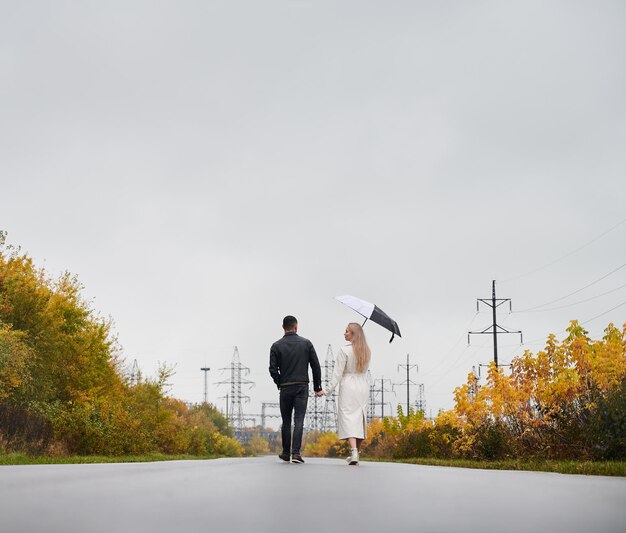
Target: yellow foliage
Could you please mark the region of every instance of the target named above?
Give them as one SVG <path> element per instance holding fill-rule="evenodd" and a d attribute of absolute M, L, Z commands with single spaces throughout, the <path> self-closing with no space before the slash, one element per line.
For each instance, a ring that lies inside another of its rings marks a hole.
<path fill-rule="evenodd" d="M 31 258 L 17 250 L 4 245 L 4 233 L 0 231 L 0 432 L 3 436 L 3 446 L 33 449 L 32 442 L 41 450 L 65 450 L 69 453 L 88 454 L 116 454 L 153 452 L 242 455 L 241 445 L 229 436 L 230 432 L 226 419 L 212 406 L 191 406 L 166 396 L 167 382 L 174 369 L 162 365 L 155 380 L 141 380 L 131 387 L 120 369 L 120 349 L 111 330 L 111 320 L 101 318 L 81 295 L 82 287 L 75 276 L 65 273 L 57 279 L 50 279 L 43 269 L 36 269 Z"/>
<path fill-rule="evenodd" d="M 22 396 L 30 390 L 31 380 L 27 367 L 28 360 L 32 357 L 32 352 L 28 345 L 24 342 L 26 337 L 22 332 L 14 331 L 9 327 L 0 322 L 0 401 L 22 394 Z"/>
<path fill-rule="evenodd" d="M 349 447 L 347 439 L 340 441 L 337 434 L 332 432 L 318 432 L 316 433 L 311 433 L 307 435 L 303 453 L 306 455 L 318 457 L 341 457 L 349 454 Z"/>
<path fill-rule="evenodd" d="M 245 448 L 246 454 L 254 456 L 262 455 L 266 455 L 270 453 L 270 449 L 268 440 L 262 437 L 261 435 L 255 434 L 251 438 Z"/>
<path fill-rule="evenodd" d="M 610 324 L 606 329 L 602 340 L 592 341 L 585 330 L 575 321 L 571 321 L 567 336 L 560 344 L 554 335 L 549 335 L 545 348 L 535 355 L 528 351 L 513 359 L 509 373 L 492 363 L 489 367 L 485 384 L 479 387 L 473 372 L 468 377 L 467 383 L 455 389 L 455 412 L 464 430 L 463 441 L 459 443 L 460 448 L 469 449 L 476 445 L 474 434 L 482 428 L 490 427 L 493 435 L 499 428 L 525 446 L 558 446 L 559 439 L 563 443 L 576 436 L 565 436 L 568 430 L 574 424 L 589 426 L 589 414 L 599 400 L 622 383 L 626 375 L 626 323 L 621 331 Z"/>

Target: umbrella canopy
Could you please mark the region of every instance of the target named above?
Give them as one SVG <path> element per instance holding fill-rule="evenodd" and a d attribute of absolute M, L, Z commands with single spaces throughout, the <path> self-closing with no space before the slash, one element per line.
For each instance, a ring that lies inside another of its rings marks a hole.
<path fill-rule="evenodd" d="M 335 299 L 341 302 L 365 317 L 367 322 L 368 319 L 380 325 L 386 329 L 392 332 L 392 336 L 389 342 L 393 341 L 395 335 L 401 336 L 398 324 L 379 308 L 375 305 L 359 298 L 349 295 L 336 296 Z"/>

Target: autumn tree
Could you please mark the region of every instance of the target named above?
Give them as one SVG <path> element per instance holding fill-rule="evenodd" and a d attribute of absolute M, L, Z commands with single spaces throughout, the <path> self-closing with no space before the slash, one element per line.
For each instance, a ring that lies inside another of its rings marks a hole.
<path fill-rule="evenodd" d="M 101 317 L 82 296 L 83 287 L 75 276 L 65 273 L 53 280 L 43 269 L 37 269 L 31 258 L 16 248 L 5 245 L 5 233 L 0 232 L 0 449 L 21 449 L 37 452 L 92 454 L 117 454 L 153 452 L 240 455 L 243 449 L 232 437 L 226 420 L 212 406 L 194 407 L 168 396 L 167 384 L 174 368 L 161 366 L 155 379 L 143 378 L 131 386 L 122 370 L 121 350 L 112 331 L 112 320 Z"/>
<path fill-rule="evenodd" d="M 485 385 L 479 386 L 472 372 L 466 383 L 455 390 L 455 411 L 462 421 L 464 442 L 462 447 L 469 456 L 490 457 L 529 455 L 559 458 L 591 458 L 603 456 L 602 448 L 619 449 L 615 444 L 601 446 L 600 442 L 606 441 L 607 432 L 624 425 L 624 410 L 620 419 L 613 406 L 620 403 L 620 395 L 626 375 L 626 324 L 621 331 L 610 323 L 601 340 L 593 341 L 577 321 L 572 321 L 567 330 L 567 336 L 560 344 L 554 335 L 549 336 L 544 350 L 540 350 L 536 355 L 529 351 L 513 359 L 509 374 L 492 364 L 489 368 Z M 600 406 L 613 418 L 613 422 L 600 427 L 596 420 Z M 626 434 L 617 430 L 615 438 L 625 438 Z"/>

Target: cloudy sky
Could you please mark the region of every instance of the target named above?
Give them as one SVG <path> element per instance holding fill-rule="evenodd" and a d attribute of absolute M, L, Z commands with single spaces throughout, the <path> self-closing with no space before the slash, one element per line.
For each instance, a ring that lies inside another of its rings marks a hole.
<path fill-rule="evenodd" d="M 498 322 L 511 330 L 523 330 L 528 349 L 539 350 L 548 332 L 561 333 L 576 318 L 597 338 L 609 322 L 626 323 L 626 149 L 626 4 L 620 1 L 420 2 L 319 1 L 211 2 L 17 2 L 0 0 L 0 227 L 54 277 L 66 269 L 78 275 L 96 310 L 112 317 L 128 363 L 136 359 L 144 374 L 153 375 L 160 360 L 177 366 L 171 394 L 194 403 L 203 400 L 203 366 L 211 366 L 209 400 L 223 408 L 227 387 L 213 384 L 229 377 L 218 369 L 228 366 L 236 345 L 254 383 L 246 413 L 259 413 L 261 401 L 277 401 L 277 392 L 267 372 L 269 345 L 282 335 L 281 320 L 286 313 L 298 316 L 301 334 L 311 339 L 324 360 L 329 345 L 336 351 L 346 323 L 359 317 L 332 297 L 350 293 L 375 303 L 398 321 L 403 336 L 389 345 L 387 332 L 370 323 L 365 328 L 373 350 L 372 375 L 398 384 L 406 378 L 397 370 L 408 354 L 420 368 L 410 378 L 424 385 L 428 411 L 452 407 L 452 389 L 462 383 L 473 366 L 493 359 L 490 337 L 476 335 L 467 348 L 467 330 L 482 330 L 492 323 L 488 307 L 476 314 L 476 298 L 491 298 L 491 281 L 496 279 L 499 298 L 512 298 L 514 314 L 503 307 Z M 500 336 L 500 359 L 506 362 L 523 351 L 517 335 Z M 405 402 L 403 388 L 387 398 Z"/>

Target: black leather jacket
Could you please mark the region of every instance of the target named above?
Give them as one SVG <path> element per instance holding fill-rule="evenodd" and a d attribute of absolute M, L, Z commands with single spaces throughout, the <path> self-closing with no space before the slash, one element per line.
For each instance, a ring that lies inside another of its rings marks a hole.
<path fill-rule="evenodd" d="M 322 390 L 321 383 L 321 370 L 318 358 L 312 343 L 307 339 L 294 332 L 287 332 L 284 337 L 274 343 L 270 350 L 270 359 L 269 372 L 278 388 L 284 385 L 309 382 L 308 366 L 311 365 L 314 387 L 315 392 Z"/>

